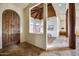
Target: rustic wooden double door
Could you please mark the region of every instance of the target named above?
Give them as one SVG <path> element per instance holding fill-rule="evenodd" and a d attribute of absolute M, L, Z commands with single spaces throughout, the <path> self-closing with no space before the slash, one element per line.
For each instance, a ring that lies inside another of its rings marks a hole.
<path fill-rule="evenodd" d="M 20 43 L 20 17 L 19 16 L 15 11 L 11 10 L 5 10 L 2 15 L 2 44 L 3 48 L 8 47 L 10 47 L 16 44 Z"/>

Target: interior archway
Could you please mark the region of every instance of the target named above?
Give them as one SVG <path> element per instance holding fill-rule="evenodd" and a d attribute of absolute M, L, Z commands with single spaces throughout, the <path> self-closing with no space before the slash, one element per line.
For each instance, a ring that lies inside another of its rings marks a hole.
<path fill-rule="evenodd" d="M 53 42 L 55 38 L 56 40 L 56 37 L 60 36 L 58 35 L 59 31 L 58 26 L 59 28 L 58 23 L 59 25 L 58 20 L 56 15 L 56 11 L 53 6 L 52 3 L 48 3 L 47 6 L 47 16 L 46 25 L 47 23 L 46 27 L 47 29 L 46 33 L 47 37 L 46 35 L 47 39 L 47 48 L 53 47 Z"/>

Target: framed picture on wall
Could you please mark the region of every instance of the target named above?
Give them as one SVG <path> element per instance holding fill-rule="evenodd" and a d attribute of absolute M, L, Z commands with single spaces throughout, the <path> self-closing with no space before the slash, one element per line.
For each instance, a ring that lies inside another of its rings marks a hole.
<path fill-rule="evenodd" d="M 48 25 L 48 30 L 54 30 L 54 25 Z"/>

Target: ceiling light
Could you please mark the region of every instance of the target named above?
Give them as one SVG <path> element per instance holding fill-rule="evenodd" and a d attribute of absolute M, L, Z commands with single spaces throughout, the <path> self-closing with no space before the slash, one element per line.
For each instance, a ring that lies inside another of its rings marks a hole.
<path fill-rule="evenodd" d="M 61 5 L 63 4 L 58 4 L 59 7 L 63 6 Z"/>

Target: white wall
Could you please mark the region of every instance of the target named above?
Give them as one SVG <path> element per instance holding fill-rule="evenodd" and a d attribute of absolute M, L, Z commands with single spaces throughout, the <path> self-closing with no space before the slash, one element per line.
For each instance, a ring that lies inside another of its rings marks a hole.
<path fill-rule="evenodd" d="M 79 32 L 79 17 L 76 17 L 76 30 L 75 28 L 76 32 Z"/>
<path fill-rule="evenodd" d="M 22 15 L 23 15 L 22 9 L 19 8 L 14 5 L 9 3 L 10 4 L 6 3 L 2 3 L 4 4 L 0 4 L 0 48 L 2 48 L 2 15 L 3 11 L 7 10 L 5 9 L 9 9 L 13 10 L 19 14 L 20 18 L 21 25 L 20 23 L 21 28 L 20 26 L 21 34 L 21 39 L 22 37 L 22 31 L 23 33 L 22 29 L 23 31 L 22 27 L 21 23 L 22 24 L 23 17 L 22 19 Z M 22 40 L 19 41 L 23 42 L 23 38 Z"/>
<path fill-rule="evenodd" d="M 60 3 L 62 4 L 61 8 L 60 5 L 59 7 L 57 3 L 52 3 L 53 6 L 55 10 L 56 14 L 56 15 L 59 19 L 60 24 L 60 32 L 61 31 L 67 32 L 66 31 L 66 11 L 68 7 L 68 4 L 64 3 L 65 4 L 67 5 L 63 5 L 63 3 Z M 65 28 L 63 29 L 61 29 L 61 28 Z"/>
<path fill-rule="evenodd" d="M 60 20 L 58 17 L 54 16 L 55 17 L 51 17 L 47 18 L 46 22 L 47 20 L 46 24 L 47 24 L 46 28 L 47 26 L 46 36 L 47 34 L 46 39 L 47 37 L 46 41 L 47 39 L 46 49 L 50 48 L 51 47 L 55 46 L 55 43 L 53 46 L 53 41 L 50 45 L 48 42 L 50 39 L 48 39 L 48 36 L 51 36 L 51 39 L 52 41 L 53 39 L 58 40 L 56 38 L 60 37 L 59 36 L 59 33 L 60 29 L 59 28 L 60 24 L 59 20 Z M 53 25 L 53 29 L 51 30 L 49 29 L 48 31 L 48 28 L 52 25 Z"/>
<path fill-rule="evenodd" d="M 35 5 L 37 4 L 30 4 L 27 6 L 28 7 L 24 9 L 24 19 L 23 23 L 24 21 L 23 25 L 26 25 L 22 28 L 24 28 L 23 32 L 24 30 L 24 37 L 25 41 L 34 45 L 40 48 L 45 49 L 46 49 L 46 45 L 45 32 L 43 34 L 39 34 L 29 33 L 29 19 L 30 21 L 29 17 L 30 19 L 29 14 L 29 9 Z M 45 19 L 44 18 L 44 20 L 45 20 Z"/>
<path fill-rule="evenodd" d="M 61 33 L 62 32 L 66 32 L 66 15 L 64 14 L 60 14 L 59 17 L 60 27 L 59 25 L 60 28 Z M 63 28 L 65 29 L 62 29 Z"/>

